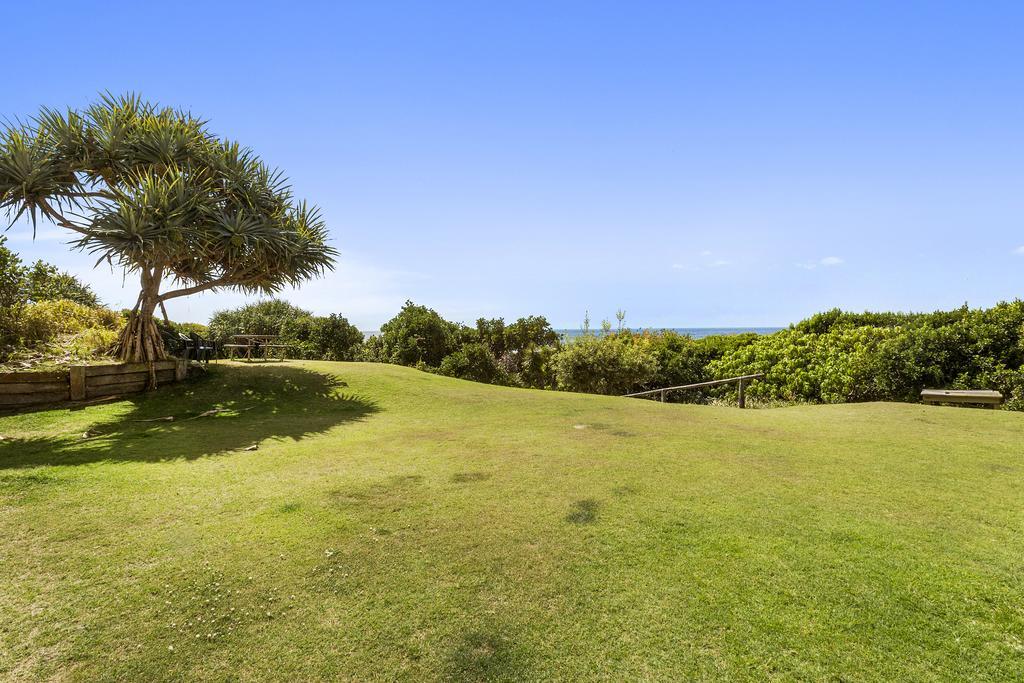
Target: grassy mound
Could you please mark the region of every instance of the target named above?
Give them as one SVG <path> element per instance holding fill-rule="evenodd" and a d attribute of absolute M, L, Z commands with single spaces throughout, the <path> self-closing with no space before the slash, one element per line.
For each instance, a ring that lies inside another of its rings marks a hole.
<path fill-rule="evenodd" d="M 0 418 L 0 678 L 18 680 L 64 677 L 77 680 L 539 679 L 722 679 L 1011 680 L 1024 669 L 1024 415 L 1006 412 L 885 404 L 814 406 L 754 411 L 503 388 L 449 379 L 393 366 L 312 362 L 214 368 L 208 377 L 144 397 L 76 410 L 50 410 Z"/>

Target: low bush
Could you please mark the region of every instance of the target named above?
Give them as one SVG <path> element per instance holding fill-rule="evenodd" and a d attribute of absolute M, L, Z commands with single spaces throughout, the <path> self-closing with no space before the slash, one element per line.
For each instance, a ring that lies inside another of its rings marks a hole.
<path fill-rule="evenodd" d="M 101 308 L 98 299 L 89 287 L 70 274 L 60 271 L 57 267 L 39 260 L 30 266 L 24 266 L 19 255 L 5 246 L 6 238 L 0 235 L 0 362 L 27 343 L 34 344 L 40 343 L 46 337 L 48 324 L 38 327 L 38 316 L 26 320 L 26 307 L 54 301 L 69 301 L 87 308 Z M 37 325 L 26 341 L 25 326 L 29 324 Z"/>
<path fill-rule="evenodd" d="M 444 320 L 435 310 L 407 301 L 400 312 L 381 327 L 379 338 L 374 347 L 379 355 L 377 360 L 414 367 L 421 364 L 429 368 L 437 368 L 445 357 L 457 350 L 464 336 L 463 326 Z"/>
<path fill-rule="evenodd" d="M 16 333 L 16 343 L 7 348 L 0 359 L 7 369 L 23 369 L 31 367 L 61 367 L 78 362 L 89 361 L 109 356 L 113 351 L 125 319 L 119 314 L 101 307 L 92 307 L 66 300 L 57 300 L 26 304 L 20 308 Z"/>
<path fill-rule="evenodd" d="M 456 351 L 443 359 L 438 370 L 439 374 L 492 384 L 507 385 L 511 383 L 509 373 L 501 367 L 488 345 L 481 342 L 472 342 L 463 345 Z"/>
<path fill-rule="evenodd" d="M 1021 375 L 1024 358 L 1024 303 L 1019 300 L 984 309 L 959 309 L 926 314 L 850 313 L 836 311 L 820 314 L 773 335 L 767 335 L 708 364 L 711 375 L 724 376 L 763 372 L 766 379 L 750 385 L 751 396 L 792 401 L 836 402 L 875 400 L 917 401 L 922 388 L 989 388 L 1001 391 L 1007 399 L 1007 408 L 1021 409 L 1024 396 Z"/>
<path fill-rule="evenodd" d="M 324 360 L 347 361 L 355 360 L 364 338 L 363 333 L 348 322 L 346 318 L 335 314 L 329 316 L 316 318 L 310 333 L 309 341 L 317 355 Z"/>
<path fill-rule="evenodd" d="M 649 338 L 626 334 L 584 335 L 567 344 L 550 359 L 559 389 L 601 394 L 624 394 L 652 380 L 658 372 L 658 359 L 652 349 L 653 345 Z"/>
<path fill-rule="evenodd" d="M 104 308 L 93 307 L 67 300 L 54 300 L 28 304 L 23 309 L 20 322 L 20 335 L 23 345 L 30 346 L 51 341 L 59 335 L 73 335 L 95 328 L 116 331 L 123 325 L 123 318 L 117 313 Z"/>
<path fill-rule="evenodd" d="M 850 313 L 838 309 L 818 314 L 775 334 L 720 335 L 696 339 L 669 331 L 634 332 L 605 323 L 599 333 L 587 333 L 563 346 L 543 317 L 525 318 L 508 325 L 501 319 L 479 319 L 474 329 L 443 320 L 435 311 L 408 303 L 402 313 L 387 325 L 387 337 L 371 339 L 363 346 L 363 358 L 397 362 L 476 381 L 607 394 L 619 394 L 757 373 L 766 377 L 749 385 L 750 402 L 761 405 L 801 402 L 833 403 L 875 400 L 916 401 L 924 387 L 991 388 L 1003 392 L 1009 409 L 1024 409 L 1024 302 L 1015 301 L 984 309 L 962 308 L 931 313 Z M 668 394 L 669 400 L 689 402 L 734 402 L 735 384 Z M 447 353 L 438 364 L 436 356 L 447 349 Z"/>
<path fill-rule="evenodd" d="M 113 351 L 118 340 L 119 334 L 117 330 L 106 328 L 91 328 L 69 336 L 61 344 L 74 358 L 85 359 L 91 359 L 109 356 Z"/>
<path fill-rule="evenodd" d="M 895 335 L 895 331 L 887 328 L 858 327 L 854 328 L 835 328 L 824 334 L 808 333 L 792 329 L 765 336 L 741 347 L 708 364 L 708 372 L 713 376 L 722 378 L 763 372 L 765 378 L 750 385 L 749 393 L 752 397 L 776 400 L 825 402 L 830 403 L 881 398 L 872 364 L 872 354 L 887 337 Z"/>

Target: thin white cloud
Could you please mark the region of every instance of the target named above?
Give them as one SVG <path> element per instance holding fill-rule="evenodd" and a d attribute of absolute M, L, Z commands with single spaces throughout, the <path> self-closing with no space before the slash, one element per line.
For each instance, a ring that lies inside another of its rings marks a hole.
<path fill-rule="evenodd" d="M 678 262 L 670 264 L 673 270 L 684 271 L 694 271 L 706 268 L 720 268 L 733 265 L 734 261 L 727 259 L 718 259 L 712 260 L 709 258 L 713 253 L 708 250 L 698 252 L 701 258 L 699 263 L 682 263 Z"/>
<path fill-rule="evenodd" d="M 798 263 L 795 264 L 796 267 L 807 270 L 814 270 L 820 267 L 835 267 L 843 264 L 845 259 L 835 256 L 827 256 L 815 261 L 810 261 Z"/>
<path fill-rule="evenodd" d="M 1018 247 L 1012 252 L 1015 254 L 1020 255 L 1024 255 L 1024 245 Z"/>

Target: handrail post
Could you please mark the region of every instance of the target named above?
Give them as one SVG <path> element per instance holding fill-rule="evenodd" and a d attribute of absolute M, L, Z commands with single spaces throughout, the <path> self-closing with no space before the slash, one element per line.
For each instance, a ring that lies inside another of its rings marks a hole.
<path fill-rule="evenodd" d="M 625 394 L 624 397 L 652 396 L 657 394 L 663 403 L 667 392 L 676 390 L 693 389 L 720 385 L 734 382 L 738 382 L 740 386 L 741 407 L 745 407 L 745 388 L 747 383 L 755 379 L 762 379 L 764 376 L 763 372 L 742 376 L 696 383 L 692 384 L 657 388 L 633 393 Z"/>

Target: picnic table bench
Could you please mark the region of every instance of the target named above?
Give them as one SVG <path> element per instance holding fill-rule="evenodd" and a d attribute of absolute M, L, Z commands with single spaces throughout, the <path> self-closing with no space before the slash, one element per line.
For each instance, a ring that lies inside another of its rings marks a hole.
<path fill-rule="evenodd" d="M 225 344 L 221 347 L 228 350 L 231 357 L 234 358 L 236 354 L 244 350 L 244 358 L 251 359 L 259 356 L 260 350 L 266 350 L 269 358 L 269 351 L 275 350 L 279 351 L 279 359 L 283 360 L 285 350 L 289 349 L 289 345 L 276 343 L 279 338 L 279 335 L 256 335 L 245 334 L 241 335 L 232 335 L 232 344 Z"/>
<path fill-rule="evenodd" d="M 980 404 L 992 408 L 1003 402 L 1003 396 L 1000 392 L 992 390 L 955 390 L 933 389 L 923 389 L 921 393 L 921 401 L 927 403 Z"/>

